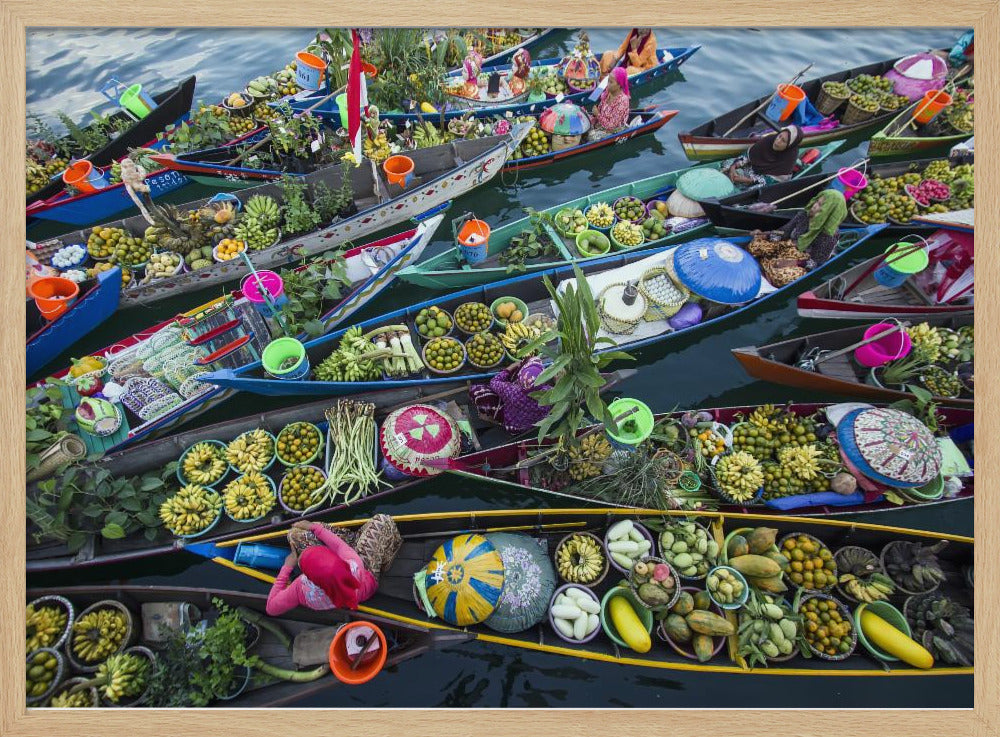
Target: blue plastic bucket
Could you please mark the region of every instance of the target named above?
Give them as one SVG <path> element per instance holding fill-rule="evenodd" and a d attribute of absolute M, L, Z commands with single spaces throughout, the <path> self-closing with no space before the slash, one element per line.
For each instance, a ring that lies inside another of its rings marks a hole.
<path fill-rule="evenodd" d="M 305 51 L 301 51 L 296 54 L 296 83 L 300 87 L 307 90 L 318 90 L 321 84 L 326 66 L 326 64 L 322 59 L 315 55 Z"/>
<path fill-rule="evenodd" d="M 307 380 L 310 370 L 310 362 L 304 346 L 301 342 L 293 338 L 283 337 L 271 341 L 262 352 L 261 359 L 265 371 L 272 377 L 283 380 Z M 296 358 L 297 362 L 285 368 L 280 368 L 289 358 Z"/>
<path fill-rule="evenodd" d="M 251 568 L 265 568 L 277 570 L 281 568 L 288 553 L 288 549 L 257 543 L 238 543 L 234 558 L 234 563 Z"/>
<path fill-rule="evenodd" d="M 882 286 L 893 288 L 903 285 L 909 277 L 923 271 L 929 263 L 929 258 L 925 248 L 915 248 L 913 243 L 900 242 L 891 245 L 885 250 L 886 258 L 873 274 L 873 278 Z M 905 250 L 909 252 L 902 256 L 893 255 L 898 251 Z"/>

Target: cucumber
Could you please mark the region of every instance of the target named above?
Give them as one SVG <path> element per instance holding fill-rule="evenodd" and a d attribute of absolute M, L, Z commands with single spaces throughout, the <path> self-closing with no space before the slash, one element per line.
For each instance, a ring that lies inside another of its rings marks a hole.
<path fill-rule="evenodd" d="M 645 536 L 641 533 L 639 529 L 632 525 L 628 533 L 628 537 L 633 541 L 638 543 L 646 540 Z"/>
<path fill-rule="evenodd" d="M 610 551 L 610 554 L 612 558 L 618 565 L 627 570 L 631 570 L 633 563 L 632 559 L 618 552 Z"/>
<path fill-rule="evenodd" d="M 633 555 L 639 552 L 639 544 L 630 540 L 618 540 L 620 541 L 608 542 L 608 550 L 613 553 L 629 554 Z"/>
<path fill-rule="evenodd" d="M 600 604 L 592 598 L 589 597 L 585 598 L 581 598 L 576 601 L 577 606 L 584 612 L 591 614 L 598 614 L 600 611 Z"/>
<path fill-rule="evenodd" d="M 569 638 L 574 638 L 574 625 L 566 620 L 554 617 L 553 622 L 556 628 L 564 635 Z"/>
<path fill-rule="evenodd" d="M 573 637 L 578 640 L 583 639 L 587 633 L 588 624 L 589 620 L 587 614 L 576 619 L 573 625 Z"/>
<path fill-rule="evenodd" d="M 588 614 L 588 622 L 586 634 L 591 634 L 595 630 L 596 630 L 600 623 L 600 617 L 596 614 Z"/>
<path fill-rule="evenodd" d="M 591 596 L 586 592 L 581 589 L 576 587 L 573 587 L 566 590 L 563 595 L 575 600 L 580 599 L 587 600 L 591 600 Z"/>
<path fill-rule="evenodd" d="M 627 536 L 633 528 L 633 524 L 631 520 L 626 519 L 617 523 L 610 528 L 607 533 L 608 540 L 612 541 L 621 539 Z"/>
<path fill-rule="evenodd" d="M 582 612 L 580 608 L 571 604 L 565 604 L 558 606 L 553 606 L 551 611 L 554 618 L 559 619 L 563 619 L 574 620 L 580 616 Z"/>

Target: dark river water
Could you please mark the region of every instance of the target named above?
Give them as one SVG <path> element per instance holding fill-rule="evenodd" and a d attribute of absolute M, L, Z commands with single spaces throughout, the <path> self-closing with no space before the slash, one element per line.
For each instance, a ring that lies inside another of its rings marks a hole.
<path fill-rule="evenodd" d="M 475 643 L 422 656 L 360 687 L 331 689 L 297 706 L 406 707 L 504 706 L 530 707 L 972 707 L 973 677 L 820 678 L 697 674 L 640 669 Z M 472 210 L 494 224 L 521 217 L 521 207 L 547 207 L 595 191 L 688 165 L 675 134 L 770 90 L 812 62 L 809 77 L 930 48 L 950 47 L 960 31 L 945 29 L 664 29 L 655 29 L 659 46 L 702 45 L 677 75 L 633 90 L 633 106 L 654 104 L 679 109 L 680 113 L 656 134 L 531 173 L 488 184 L 455 202 L 452 212 Z M 108 75 L 160 90 L 187 74 L 198 74 L 196 100 L 215 102 L 250 79 L 283 66 L 314 35 L 311 29 L 46 29 L 27 33 L 27 108 L 53 121 L 60 109 L 78 118 L 103 99 L 96 90 Z M 755 381 L 746 375 L 729 352 L 733 347 L 771 342 L 790 336 L 839 327 L 839 322 L 798 319 L 793 296 L 749 312 L 723 329 L 636 352 L 638 375 L 620 385 L 620 394 L 643 399 L 655 412 L 686 407 L 839 399 Z M 28 584 L 123 582 L 199 586 L 264 591 L 263 585 L 181 552 L 138 564 L 34 578 Z M 388 503 L 368 505 L 357 514 L 550 506 L 550 500 L 525 494 L 516 497 L 467 480 L 448 478 L 426 483 Z M 71 350 L 78 356 L 221 293 L 222 287 L 114 317 Z M 972 500 L 930 509 L 899 510 L 878 519 L 886 524 L 973 535 Z M 193 422 L 205 424 L 291 404 L 297 400 L 238 396 Z M 359 317 L 369 317 L 424 298 L 397 283 Z M 533 52 L 534 59 L 561 55 L 573 46 L 573 35 L 564 31 Z M 623 30 L 588 29 L 597 53 L 619 45 Z M 211 190 L 193 185 L 172 196 L 178 203 L 206 196 Z M 855 162 L 861 156 L 856 146 L 840 153 L 828 167 Z M 448 247 L 447 227 L 441 228 L 429 254 Z M 882 240 L 857 257 L 872 256 Z"/>

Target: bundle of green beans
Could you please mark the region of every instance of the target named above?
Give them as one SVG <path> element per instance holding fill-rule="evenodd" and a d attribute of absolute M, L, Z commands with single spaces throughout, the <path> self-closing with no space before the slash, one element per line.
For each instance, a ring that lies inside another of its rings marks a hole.
<path fill-rule="evenodd" d="M 329 434 L 333 454 L 325 483 L 312 492 L 312 503 L 307 511 L 354 501 L 384 483 L 375 465 L 376 459 L 374 451 L 377 428 L 374 416 L 374 404 L 345 399 L 340 401 L 324 413 L 329 425 Z"/>

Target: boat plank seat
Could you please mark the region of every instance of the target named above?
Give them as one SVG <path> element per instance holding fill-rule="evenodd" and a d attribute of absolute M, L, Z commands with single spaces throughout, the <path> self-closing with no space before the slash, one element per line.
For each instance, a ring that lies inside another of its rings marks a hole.
<path fill-rule="evenodd" d="M 827 377 L 853 383 L 858 382 L 858 377 L 856 372 L 850 355 L 846 354 L 819 363 L 816 368 L 818 373 Z"/>

